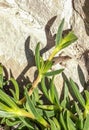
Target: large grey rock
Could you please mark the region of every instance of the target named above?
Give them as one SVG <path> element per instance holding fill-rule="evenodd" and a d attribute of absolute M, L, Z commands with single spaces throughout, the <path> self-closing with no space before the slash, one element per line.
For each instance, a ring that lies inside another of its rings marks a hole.
<path fill-rule="evenodd" d="M 88 0 L 49 0 L 17 0 L 0 0 L 0 62 L 4 64 L 8 69 L 9 70 L 10 68 L 12 72 L 14 77 L 20 82 L 24 80 L 26 81 L 26 79 L 25 79 L 27 75 L 29 76 L 31 81 L 33 81 L 34 77 L 34 67 L 32 67 L 34 64 L 33 60 L 32 51 L 31 52 L 32 49 L 34 54 L 35 47 L 38 41 L 42 42 L 41 43 L 41 53 L 45 52 L 44 55 L 45 60 L 51 52 L 52 48 L 54 45 L 54 35 L 57 31 L 58 26 L 62 18 L 65 18 L 65 24 L 64 29 L 67 30 L 72 28 L 72 29 L 78 37 L 78 39 L 76 43 L 75 43 L 71 46 L 63 50 L 63 55 L 67 55 L 71 57 L 71 59 L 67 61 L 66 62 L 62 61 L 65 66 L 61 65 L 58 64 L 53 67 L 53 69 L 63 67 L 65 68 L 65 72 L 68 77 L 72 77 L 79 85 L 82 91 L 82 84 L 80 83 L 78 71 L 79 70 L 78 63 L 80 66 L 85 76 L 85 80 L 87 81 L 88 80 L 89 66 L 88 68 L 89 63 L 87 62 L 88 58 L 88 53 L 89 45 L 89 36 L 88 30 L 89 32 L 88 20 L 89 22 L 88 8 L 87 8 L 89 4 Z M 58 83 L 55 84 L 60 87 L 59 91 L 62 87 L 63 83 L 61 76 L 60 75 L 60 79 Z M 53 17 L 57 15 L 57 18 Z M 60 86 L 58 85 L 59 83 L 60 81 Z M 83 84 L 84 86 L 84 81 Z"/>

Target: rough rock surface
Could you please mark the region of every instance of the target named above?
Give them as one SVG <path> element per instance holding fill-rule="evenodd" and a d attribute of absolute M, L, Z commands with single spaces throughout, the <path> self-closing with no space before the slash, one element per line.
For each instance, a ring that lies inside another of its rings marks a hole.
<path fill-rule="evenodd" d="M 63 50 L 63 55 L 67 55 L 71 57 L 71 59 L 67 61 L 62 63 L 62 65 L 57 64 L 53 69 L 55 68 L 64 67 L 65 65 L 65 71 L 64 71 L 68 77 L 72 77 L 79 85 L 82 91 L 82 85 L 84 85 L 84 82 L 80 83 L 79 76 L 80 72 L 82 73 L 80 68 L 82 68 L 82 70 L 85 76 L 85 80 L 87 81 L 88 80 L 89 68 L 89 51 L 88 53 L 89 47 L 89 10 L 89 1 L 87 0 L 34 0 L 0 0 L 0 62 L 5 65 L 8 69 L 8 71 L 11 69 L 13 76 L 20 82 L 25 82 L 25 83 L 29 81 L 27 77 L 25 76 L 29 76 L 31 81 L 33 81 L 34 77 L 34 73 L 33 72 L 34 68 L 33 55 L 37 42 L 40 41 L 41 43 L 41 54 L 45 53 L 44 54 L 45 59 L 50 55 L 50 51 L 54 45 L 54 35 L 57 31 L 58 26 L 60 22 L 63 17 L 65 18 L 65 24 L 64 29 L 66 30 L 65 33 L 68 29 L 72 29 L 78 37 L 78 38 L 77 42 L 73 44 L 73 45 Z M 57 86 L 60 87 L 59 92 L 62 86 L 62 79 L 60 75 L 60 79 Z M 53 17 L 56 16 L 58 17 Z"/>

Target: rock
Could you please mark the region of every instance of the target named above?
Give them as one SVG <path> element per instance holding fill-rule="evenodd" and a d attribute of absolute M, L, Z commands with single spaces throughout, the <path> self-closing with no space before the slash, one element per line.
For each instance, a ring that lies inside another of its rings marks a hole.
<path fill-rule="evenodd" d="M 0 3 L 0 62 L 5 65 L 8 69 L 8 71 L 11 69 L 13 76 L 20 82 L 24 80 L 24 78 L 26 82 L 26 76 L 30 77 L 32 83 L 32 79 L 31 74 L 34 78 L 34 74 L 32 74 L 34 66 L 34 53 L 37 42 L 39 42 L 40 40 L 41 46 L 41 54 L 43 54 L 44 58 L 47 59 L 51 52 L 52 48 L 54 45 L 55 38 L 55 34 L 60 23 L 62 18 L 65 18 L 65 24 L 64 29 L 66 33 L 71 28 L 74 32 L 78 37 L 78 38 L 77 42 L 67 48 L 63 50 L 62 54 L 67 55 L 71 57 L 71 59 L 65 62 L 65 67 L 61 65 L 57 64 L 54 68 L 58 68 L 63 67 L 65 68 L 65 72 L 68 77 L 72 77 L 79 85 L 82 92 L 82 86 L 85 83 L 81 84 L 80 81 L 78 71 L 78 64 L 83 71 L 85 78 L 86 83 L 88 79 L 88 71 L 89 69 L 87 64 L 86 59 L 89 59 L 88 57 L 85 57 L 85 53 L 89 48 L 89 32 L 88 34 L 89 29 L 88 24 L 89 19 L 87 11 L 88 13 L 88 8 L 87 8 L 89 3 L 88 0 L 58 0 L 44 0 L 11 0 L 1 0 Z M 60 85 L 62 89 L 62 87 L 63 83 L 61 79 L 62 84 Z M 32 67 L 32 72 L 31 70 Z"/>

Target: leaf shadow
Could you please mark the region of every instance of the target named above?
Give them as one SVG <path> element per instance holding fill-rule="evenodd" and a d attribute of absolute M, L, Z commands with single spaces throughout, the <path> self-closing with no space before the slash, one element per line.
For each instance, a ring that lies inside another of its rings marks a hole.
<path fill-rule="evenodd" d="M 74 103 L 72 102 L 73 100 L 77 101 L 77 98 L 76 98 L 74 93 L 71 87 L 70 80 L 69 80 L 64 72 L 62 72 L 62 76 L 65 84 L 65 82 L 66 82 L 69 92 L 69 97 L 71 95 L 70 99 L 71 97 L 71 103 Z M 63 85 L 61 96 L 61 101 L 63 99 L 64 93 L 64 89 L 65 85 Z M 79 91 L 79 87 L 77 83 L 75 82 L 74 82 L 76 85 Z"/>
<path fill-rule="evenodd" d="M 30 36 L 28 36 L 25 42 L 25 47 L 24 45 L 25 50 L 24 48 L 26 59 L 27 59 L 27 63 L 26 67 L 25 67 L 17 78 L 18 79 L 16 79 L 19 84 L 20 85 L 22 90 L 20 91 L 23 91 L 23 87 L 28 83 L 30 82 L 29 78 L 27 77 L 26 79 L 25 75 L 30 68 L 34 66 L 35 66 L 35 57 L 32 50 L 30 48 Z M 50 30 L 51 27 L 56 18 L 56 16 L 54 16 L 54 17 L 50 19 L 47 23 L 45 27 L 45 32 L 47 40 L 47 43 L 45 47 L 41 50 L 40 49 L 40 53 L 41 55 L 46 52 L 50 49 L 55 45 L 55 36 L 52 36 L 52 34 Z M 36 78 L 37 72 L 35 72 L 34 75 L 34 80 Z"/>
<path fill-rule="evenodd" d="M 79 80 L 83 88 L 85 86 L 85 82 L 86 83 L 84 74 L 79 64 L 77 68 L 78 72 Z"/>
<path fill-rule="evenodd" d="M 27 62 L 27 64 L 22 71 L 18 76 L 16 79 L 17 83 L 18 82 L 21 92 L 21 94 L 22 96 L 24 91 L 23 90 L 25 86 L 29 83 L 31 83 L 31 82 L 28 76 L 25 76 L 28 71 L 31 67 L 35 66 L 35 57 L 33 52 L 30 47 L 31 42 L 30 41 L 30 36 L 28 36 L 25 42 L 24 47 L 25 54 Z M 55 47 L 55 40 L 56 34 L 52 35 L 51 30 L 51 28 L 53 24 L 56 19 L 57 16 L 55 16 L 51 18 L 47 23 L 45 27 L 45 31 L 47 42 L 46 46 L 44 48 L 40 50 L 40 54 L 41 56 L 46 52 L 52 48 L 54 45 Z M 72 29 L 68 29 L 66 30 L 63 31 L 63 36 L 64 36 Z M 34 81 L 37 75 L 37 72 L 35 72 L 34 75 Z M 12 78 L 13 76 L 13 75 L 10 69 L 10 74 Z"/>
<path fill-rule="evenodd" d="M 56 19 L 57 16 L 55 16 L 51 18 L 47 23 L 45 27 L 45 31 L 47 42 L 46 46 L 40 51 L 40 53 L 41 55 L 46 52 L 50 49 L 55 45 L 55 40 L 56 34 L 52 35 L 51 30 L 51 28 L 53 24 Z"/>

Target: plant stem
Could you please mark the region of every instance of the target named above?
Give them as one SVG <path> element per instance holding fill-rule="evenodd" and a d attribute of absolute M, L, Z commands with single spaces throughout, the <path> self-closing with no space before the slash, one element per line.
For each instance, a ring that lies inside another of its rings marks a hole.
<path fill-rule="evenodd" d="M 41 80 L 42 79 L 42 75 L 39 73 L 36 80 L 33 82 L 32 86 L 28 92 L 29 96 L 32 95 L 32 94 L 34 90 L 37 86 Z M 60 48 L 55 48 L 49 57 L 48 59 L 50 62 L 57 53 L 58 53 L 59 49 Z M 17 103 L 21 105 L 21 103 L 22 105 L 24 101 L 25 103 L 26 97 L 24 97 Z"/>
<path fill-rule="evenodd" d="M 38 74 L 37 79 L 33 82 L 32 86 L 29 91 L 29 93 L 28 91 L 29 96 L 32 95 L 32 94 L 34 90 L 37 86 L 41 80 L 42 79 L 42 75 Z"/>
<path fill-rule="evenodd" d="M 28 92 L 29 96 L 31 96 L 34 90 L 37 86 L 41 80 L 42 79 L 42 75 L 38 74 L 37 78 L 36 79 L 33 83 L 31 88 L 30 88 Z M 22 104 L 26 101 L 26 97 L 25 96 L 17 103 L 21 105 Z"/>
<path fill-rule="evenodd" d="M 59 48 L 55 48 L 49 57 L 48 59 L 50 62 L 59 51 Z"/>
<path fill-rule="evenodd" d="M 26 101 L 26 97 L 25 96 L 17 102 L 20 106 L 21 105 Z"/>

